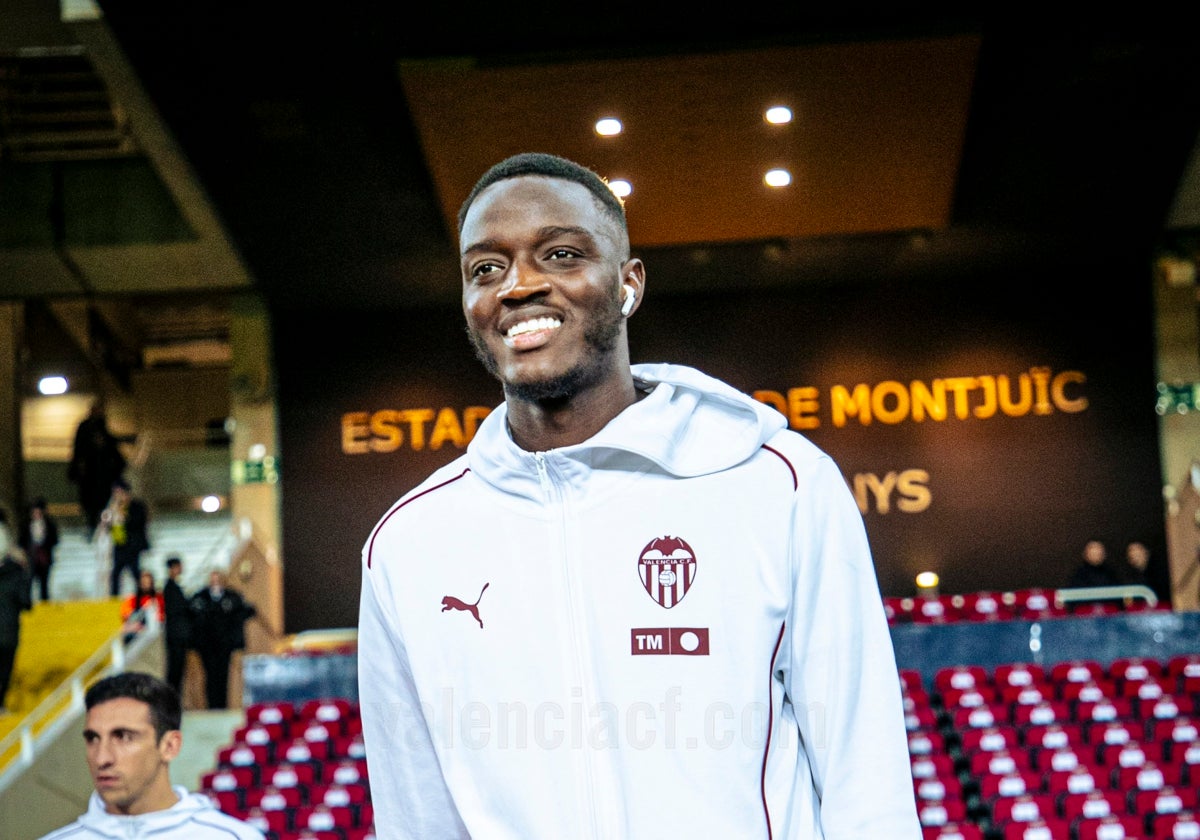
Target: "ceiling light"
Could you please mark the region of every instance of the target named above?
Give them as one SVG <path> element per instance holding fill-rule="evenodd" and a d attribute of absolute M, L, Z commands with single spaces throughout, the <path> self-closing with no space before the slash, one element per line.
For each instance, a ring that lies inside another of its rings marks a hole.
<path fill-rule="evenodd" d="M 66 393 L 68 389 L 68 383 L 65 377 L 58 375 L 44 376 L 38 383 L 38 391 L 44 395 L 58 395 Z"/>
<path fill-rule="evenodd" d="M 767 109 L 764 114 L 764 118 L 768 123 L 777 125 L 791 123 L 793 116 L 791 109 L 785 106 L 776 105 Z"/>
<path fill-rule="evenodd" d="M 789 185 L 792 180 L 791 174 L 785 169 L 772 169 L 765 174 L 763 180 L 768 186 L 775 187 L 783 187 Z"/>
<path fill-rule="evenodd" d="M 221 498 L 215 495 L 206 495 L 201 502 L 201 509 L 207 513 L 215 513 L 221 509 Z"/>
<path fill-rule="evenodd" d="M 620 120 L 612 117 L 608 117 L 600 119 L 596 122 L 594 128 L 597 134 L 605 137 L 619 135 L 623 130 L 623 126 Z"/>
<path fill-rule="evenodd" d="M 632 193 L 633 189 L 629 181 L 622 179 L 618 179 L 607 182 L 609 189 L 618 197 L 624 199 Z"/>

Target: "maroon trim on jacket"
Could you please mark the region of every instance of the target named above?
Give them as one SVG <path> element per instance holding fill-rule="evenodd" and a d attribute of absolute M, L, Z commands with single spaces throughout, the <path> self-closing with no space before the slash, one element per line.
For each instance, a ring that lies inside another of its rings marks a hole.
<path fill-rule="evenodd" d="M 786 621 L 781 626 L 770 661 L 768 685 L 768 723 L 766 743 L 764 747 L 762 766 L 760 777 L 760 788 L 768 840 L 772 838 L 771 822 L 766 792 L 766 771 L 772 731 L 774 713 L 772 694 L 774 674 L 774 664 L 780 648 L 786 626 Z"/>
<path fill-rule="evenodd" d="M 780 452 L 770 446 L 763 444 L 762 448 L 772 453 L 781 459 L 788 468 L 791 473 L 793 481 L 793 489 L 798 490 L 798 478 L 795 469 L 788 458 Z"/>
<path fill-rule="evenodd" d="M 464 469 L 462 473 L 400 502 L 389 511 L 371 534 L 367 552 L 367 567 L 371 569 L 373 546 L 377 535 L 391 517 L 395 513 L 408 504 L 434 491 L 442 488 L 462 478 L 470 471 L 469 467 Z"/>

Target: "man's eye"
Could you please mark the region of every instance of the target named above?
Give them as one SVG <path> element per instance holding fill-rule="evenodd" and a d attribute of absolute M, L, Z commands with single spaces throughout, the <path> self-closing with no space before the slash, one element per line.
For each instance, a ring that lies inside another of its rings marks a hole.
<path fill-rule="evenodd" d="M 470 275 L 474 278 L 480 278 L 496 272 L 500 270 L 500 267 L 493 263 L 481 263 L 473 268 Z"/>
<path fill-rule="evenodd" d="M 548 254 L 548 258 L 552 260 L 567 259 L 577 257 L 578 255 L 575 251 L 565 248 L 555 248 Z"/>

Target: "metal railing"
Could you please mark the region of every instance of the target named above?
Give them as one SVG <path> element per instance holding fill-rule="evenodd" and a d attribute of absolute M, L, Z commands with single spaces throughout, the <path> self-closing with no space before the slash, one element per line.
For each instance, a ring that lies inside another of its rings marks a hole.
<path fill-rule="evenodd" d="M 1055 598 L 1063 603 L 1111 600 L 1127 600 L 1142 599 L 1152 608 L 1158 605 L 1157 595 L 1149 587 L 1142 585 L 1120 585 L 1112 586 L 1070 588 L 1057 589 Z"/>
<path fill-rule="evenodd" d="M 126 645 L 124 638 L 128 632 L 124 626 L 98 647 L 96 651 L 54 690 L 39 703 L 10 733 L 0 740 L 0 792 L 4 791 L 17 777 L 31 766 L 42 751 L 43 746 L 58 737 L 74 713 L 83 712 L 86 688 L 101 678 L 124 671 L 127 662 L 138 657 L 143 649 L 161 638 L 161 627 L 153 610 L 148 610 L 145 627 Z"/>

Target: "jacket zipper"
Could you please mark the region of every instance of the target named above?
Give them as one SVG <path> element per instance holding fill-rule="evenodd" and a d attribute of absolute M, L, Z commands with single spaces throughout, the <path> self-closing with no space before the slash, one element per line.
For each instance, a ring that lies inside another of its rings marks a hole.
<path fill-rule="evenodd" d="M 575 584 L 570 561 L 566 496 L 555 484 L 551 476 L 548 462 L 544 453 L 536 452 L 535 457 L 539 481 L 548 504 L 557 503 L 560 534 L 560 546 L 569 607 L 571 640 L 576 662 L 576 672 L 581 695 L 583 725 L 585 731 L 578 733 L 581 740 L 586 738 L 586 719 L 589 699 L 592 693 L 585 677 L 591 670 L 590 660 L 579 629 L 577 617 L 586 614 L 579 603 L 578 588 Z M 592 756 L 585 741 L 581 741 L 581 750 L 583 758 L 587 814 L 592 836 L 599 837 L 598 807 L 596 802 L 595 775 Z"/>

